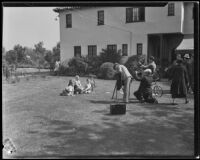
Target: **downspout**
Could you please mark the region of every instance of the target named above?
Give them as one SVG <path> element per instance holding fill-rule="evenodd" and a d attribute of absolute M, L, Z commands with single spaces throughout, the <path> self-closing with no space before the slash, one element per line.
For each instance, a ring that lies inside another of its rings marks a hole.
<path fill-rule="evenodd" d="M 184 2 L 182 2 L 181 7 L 181 33 L 184 34 Z"/>
<path fill-rule="evenodd" d="M 132 55 L 132 40 L 133 34 L 134 33 L 130 32 L 130 54 L 128 55 Z"/>

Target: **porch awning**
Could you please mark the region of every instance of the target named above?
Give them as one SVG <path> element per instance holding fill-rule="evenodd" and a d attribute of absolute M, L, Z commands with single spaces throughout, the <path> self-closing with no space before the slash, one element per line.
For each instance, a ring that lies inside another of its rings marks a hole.
<path fill-rule="evenodd" d="M 176 49 L 177 50 L 190 50 L 194 49 L 194 39 L 192 38 L 186 39 L 184 38 L 180 44 Z"/>

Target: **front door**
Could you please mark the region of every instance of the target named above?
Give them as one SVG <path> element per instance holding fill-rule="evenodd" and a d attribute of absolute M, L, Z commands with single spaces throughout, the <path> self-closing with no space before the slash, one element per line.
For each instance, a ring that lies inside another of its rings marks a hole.
<path fill-rule="evenodd" d="M 158 35 L 148 35 L 148 58 L 151 56 L 153 56 L 155 59 L 156 64 L 159 65 L 160 65 L 160 55 L 161 57 L 160 50 L 161 50 L 160 46 L 161 48 L 160 43 L 160 36 Z"/>

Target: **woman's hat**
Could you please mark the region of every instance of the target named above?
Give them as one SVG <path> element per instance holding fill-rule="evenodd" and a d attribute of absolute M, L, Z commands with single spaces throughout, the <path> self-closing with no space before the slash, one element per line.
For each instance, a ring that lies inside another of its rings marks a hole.
<path fill-rule="evenodd" d="M 185 54 L 184 57 L 184 58 L 189 59 L 190 59 L 190 58 L 189 54 Z"/>
<path fill-rule="evenodd" d="M 152 73 L 151 69 L 146 69 L 145 68 L 144 73 L 150 73 L 151 74 Z"/>

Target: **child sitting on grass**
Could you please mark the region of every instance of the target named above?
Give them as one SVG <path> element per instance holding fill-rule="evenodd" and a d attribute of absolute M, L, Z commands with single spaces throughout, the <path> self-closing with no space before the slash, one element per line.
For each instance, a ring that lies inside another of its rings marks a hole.
<path fill-rule="evenodd" d="M 90 79 L 86 79 L 86 84 L 82 92 L 84 93 L 88 93 L 86 94 L 91 93 L 92 89 L 92 85 L 91 84 Z"/>
<path fill-rule="evenodd" d="M 95 81 L 93 76 L 89 76 L 89 78 L 91 85 L 92 89 L 90 90 L 94 91 L 94 89 L 96 86 Z"/>
<path fill-rule="evenodd" d="M 66 87 L 60 95 L 63 96 L 74 96 L 74 85 L 72 80 L 69 80 L 68 86 Z"/>
<path fill-rule="evenodd" d="M 74 94 L 81 94 L 83 89 L 82 85 L 81 84 L 80 79 L 78 75 L 76 75 L 75 78 L 74 83 L 75 81 L 74 90 Z"/>

